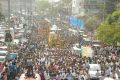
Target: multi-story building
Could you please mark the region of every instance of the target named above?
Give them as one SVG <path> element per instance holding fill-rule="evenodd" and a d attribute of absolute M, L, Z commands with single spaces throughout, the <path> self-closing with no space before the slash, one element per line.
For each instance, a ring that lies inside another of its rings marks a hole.
<path fill-rule="evenodd" d="M 93 14 L 101 12 L 103 12 L 105 5 L 105 0 L 84 0 L 84 5 L 85 13 L 89 14 Z"/>
<path fill-rule="evenodd" d="M 73 15 L 77 15 L 81 16 L 94 14 L 99 13 L 111 13 L 114 9 L 115 11 L 115 6 L 119 1 L 120 3 L 120 0 L 72 0 L 72 13 Z"/>
<path fill-rule="evenodd" d="M 81 5 L 78 3 L 82 0 L 72 0 L 72 15 L 80 14 L 80 13 L 79 9 Z"/>
<path fill-rule="evenodd" d="M 23 10 L 23 11 L 27 10 L 25 11 L 31 11 L 33 8 L 35 0 L 10 0 L 10 9 L 11 13 L 18 13 Z M 1 5 L 2 9 L 2 13 L 6 15 L 8 14 L 8 0 L 0 0 Z"/>
<path fill-rule="evenodd" d="M 87 14 L 92 14 L 100 12 L 104 9 L 105 1 L 106 0 L 73 0 L 72 3 L 72 14 L 75 15 L 83 16 Z"/>
<path fill-rule="evenodd" d="M 5 14 L 8 8 L 6 7 L 8 7 L 7 2 L 7 0 L 0 0 L 0 3 L 1 11 L 4 15 Z"/>

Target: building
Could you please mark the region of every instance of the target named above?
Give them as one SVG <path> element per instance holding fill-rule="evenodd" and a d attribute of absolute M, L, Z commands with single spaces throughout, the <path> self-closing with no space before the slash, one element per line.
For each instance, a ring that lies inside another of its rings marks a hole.
<path fill-rule="evenodd" d="M 90 15 L 98 13 L 102 13 L 103 14 L 107 13 L 107 14 L 111 13 L 115 10 L 116 6 L 117 3 L 120 2 L 120 0 L 72 0 L 72 14 L 75 15 L 83 16 L 86 15 Z"/>
<path fill-rule="evenodd" d="M 103 12 L 105 4 L 105 0 L 84 0 L 84 5 L 85 13 L 89 14 L 93 14 L 101 12 Z"/>
<path fill-rule="evenodd" d="M 81 0 L 72 0 L 72 15 L 75 15 L 80 14 L 79 8 L 80 10 L 81 5 L 79 4 Z"/>
<path fill-rule="evenodd" d="M 8 7 L 7 9 L 8 5 L 6 4 L 7 2 L 7 0 L 0 0 L 0 2 L 1 12 L 5 15 L 6 12 L 7 14 L 7 11 Z"/>
<path fill-rule="evenodd" d="M 26 12 L 33 10 L 33 5 L 34 7 L 35 0 L 10 0 L 10 6 L 11 14 L 19 14 L 20 11 L 28 11 Z M 1 5 L 2 9 L 3 10 L 1 10 L 4 15 L 8 15 L 8 0 L 0 0 Z"/>
<path fill-rule="evenodd" d="M 106 0 L 73 0 L 72 3 L 72 14 L 75 15 L 83 16 L 89 14 L 93 14 L 103 11 L 104 6 L 105 4 L 104 5 L 105 1 Z"/>

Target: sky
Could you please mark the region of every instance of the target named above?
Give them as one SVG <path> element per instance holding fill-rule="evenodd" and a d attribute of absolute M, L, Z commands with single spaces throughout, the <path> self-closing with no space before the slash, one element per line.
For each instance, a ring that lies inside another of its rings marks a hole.
<path fill-rule="evenodd" d="M 48 1 L 52 3 L 53 2 L 57 2 L 61 0 L 46 0 L 47 1 Z M 45 1 L 43 0 L 39 0 L 42 1 Z M 36 0 L 36 1 L 40 1 L 38 0 Z"/>
<path fill-rule="evenodd" d="M 57 2 L 61 0 L 59 0 L 48 0 L 51 2 Z"/>

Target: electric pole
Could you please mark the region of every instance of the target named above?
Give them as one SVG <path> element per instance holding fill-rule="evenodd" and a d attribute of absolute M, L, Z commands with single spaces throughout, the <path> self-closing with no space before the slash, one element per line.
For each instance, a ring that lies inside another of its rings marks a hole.
<path fill-rule="evenodd" d="M 10 9 L 11 11 L 10 4 L 10 0 L 8 0 L 8 28 L 9 30 L 11 26 L 10 22 L 10 18 L 11 13 Z"/>

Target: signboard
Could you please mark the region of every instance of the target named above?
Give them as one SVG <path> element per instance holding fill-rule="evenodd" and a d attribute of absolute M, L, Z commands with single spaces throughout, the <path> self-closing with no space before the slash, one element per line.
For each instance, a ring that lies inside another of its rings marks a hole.
<path fill-rule="evenodd" d="M 83 46 L 81 47 L 82 49 L 82 57 L 86 57 L 84 56 L 88 57 L 92 57 L 93 53 L 93 51 L 91 47 L 89 46 Z"/>
<path fill-rule="evenodd" d="M 50 31 L 46 28 L 44 29 L 39 30 L 39 31 L 44 33 L 48 33 Z"/>
<path fill-rule="evenodd" d="M 83 28 L 84 26 L 84 21 L 76 18 L 72 16 L 69 17 L 69 22 L 74 26 L 79 26 L 77 27 Z"/>
<path fill-rule="evenodd" d="M 0 62 L 4 62 L 6 57 L 7 56 L 0 56 Z"/>
<path fill-rule="evenodd" d="M 9 59 L 13 59 L 17 58 L 18 54 L 19 53 L 9 53 L 7 58 Z"/>

